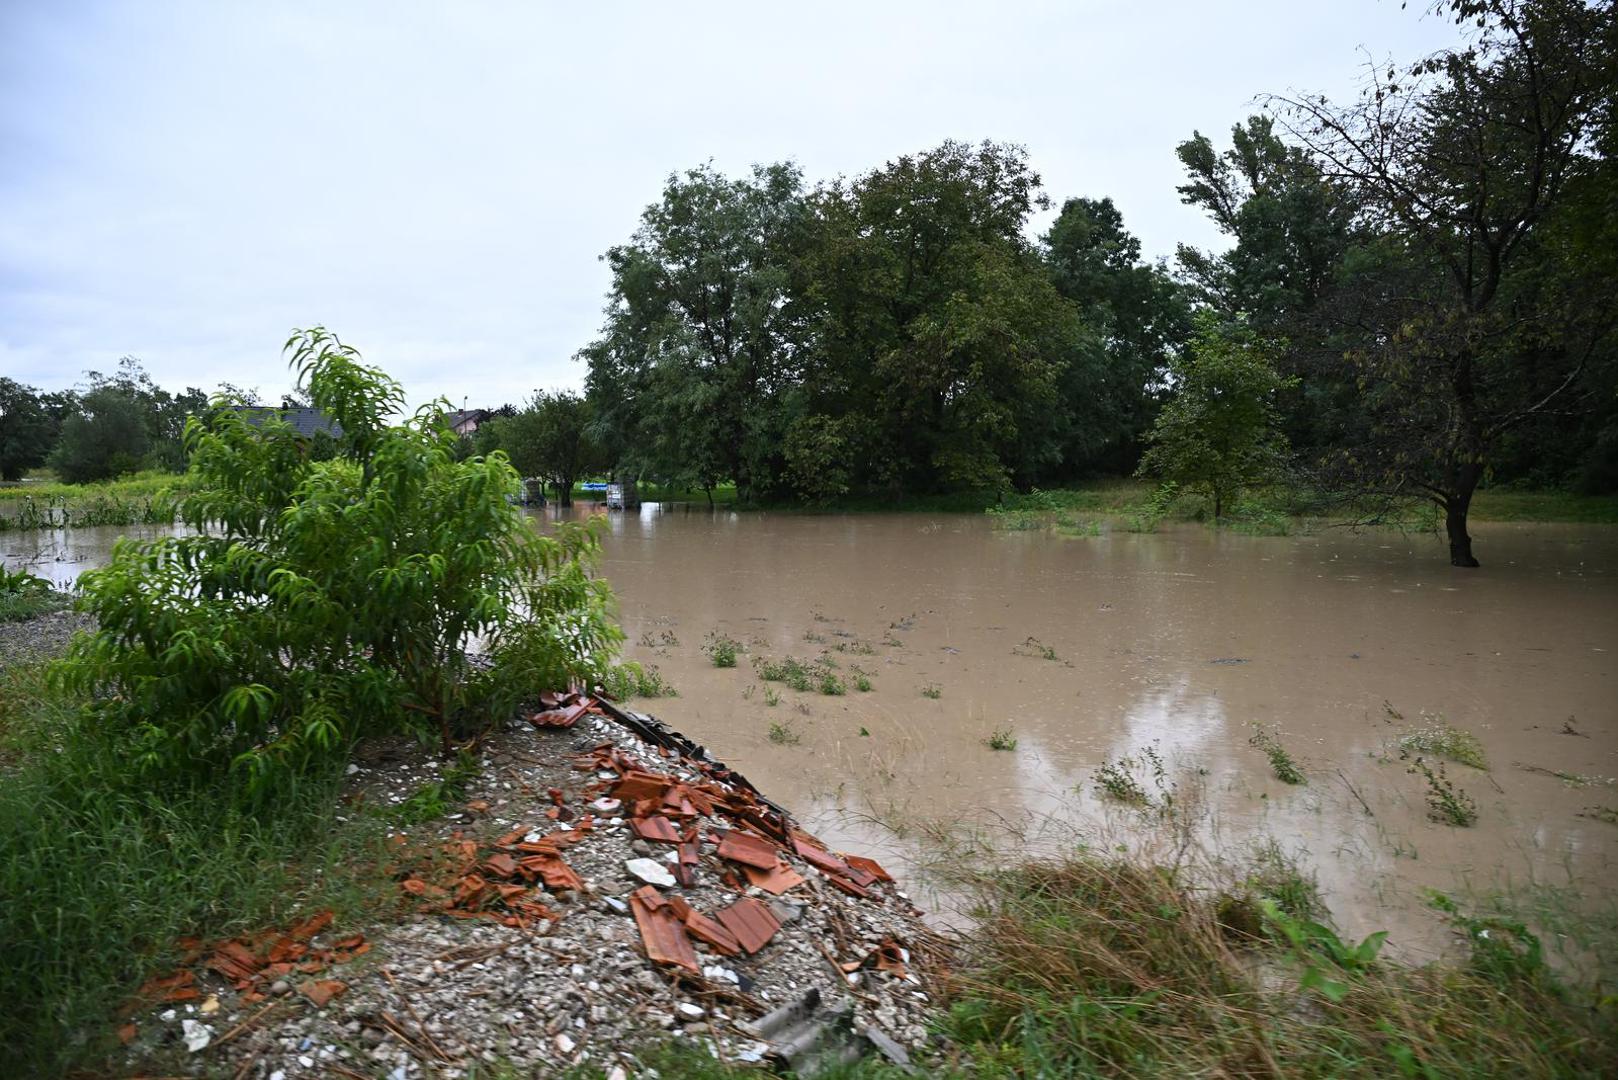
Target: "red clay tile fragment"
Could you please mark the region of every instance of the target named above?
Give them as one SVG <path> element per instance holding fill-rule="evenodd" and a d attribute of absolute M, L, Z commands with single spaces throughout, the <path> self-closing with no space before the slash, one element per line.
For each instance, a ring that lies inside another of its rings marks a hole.
<path fill-rule="evenodd" d="M 287 936 L 300 940 L 306 941 L 322 931 L 333 921 L 334 913 L 330 910 L 325 910 L 316 914 L 289 930 Z"/>
<path fill-rule="evenodd" d="M 803 883 L 805 879 L 782 860 L 778 859 L 775 867 L 769 870 L 764 870 L 748 865 L 743 867 L 743 871 L 750 884 L 775 895 L 779 895 L 794 887 Z"/>
<path fill-rule="evenodd" d="M 489 858 L 484 864 L 484 868 L 495 876 L 508 878 L 516 875 L 518 868 L 517 861 L 510 854 L 498 853 Z"/>
<path fill-rule="evenodd" d="M 695 972 L 701 969 L 683 924 L 673 909 L 653 887 L 645 886 L 631 894 L 629 902 L 648 957 L 653 963 L 673 964 Z"/>
<path fill-rule="evenodd" d="M 643 819 L 632 819 L 630 823 L 633 830 L 638 836 L 646 840 L 674 844 L 678 844 L 681 838 L 668 818 L 659 815 Z"/>
<path fill-rule="evenodd" d="M 622 801 L 629 802 L 647 799 L 660 800 L 672 781 L 667 777 L 636 769 L 632 769 L 621 776 L 612 786 L 611 794 Z"/>
<path fill-rule="evenodd" d="M 794 836 L 792 842 L 793 848 L 800 857 L 823 872 L 830 875 L 845 875 L 849 872 L 847 864 L 824 849 Z"/>
<path fill-rule="evenodd" d="M 345 992 L 348 988 L 346 983 L 338 980 L 307 980 L 299 985 L 298 990 L 317 1007 L 323 1007 L 331 1000 Z"/>
<path fill-rule="evenodd" d="M 738 942 L 748 954 L 757 953 L 774 935 L 780 928 L 780 923 L 768 907 L 753 898 L 745 897 L 715 913 L 718 921 L 737 938 Z"/>
<path fill-rule="evenodd" d="M 775 846 L 763 838 L 733 829 L 725 837 L 717 850 L 720 856 L 735 862 L 765 870 L 774 869 L 779 857 Z"/>

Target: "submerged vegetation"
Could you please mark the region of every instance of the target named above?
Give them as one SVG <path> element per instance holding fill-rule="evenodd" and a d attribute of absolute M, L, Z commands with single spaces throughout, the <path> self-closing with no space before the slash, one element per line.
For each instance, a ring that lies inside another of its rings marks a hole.
<path fill-rule="evenodd" d="M 1427 722 L 1426 726 L 1400 735 L 1396 743 L 1402 753 L 1437 756 L 1480 770 L 1488 770 L 1488 765 L 1480 740 L 1473 734 L 1448 724 L 1438 717 L 1424 718 Z"/>
<path fill-rule="evenodd" d="M 1293 785 L 1307 784 L 1307 778 L 1290 754 L 1280 742 L 1276 731 L 1264 728 L 1257 728 L 1249 740 L 1250 744 L 1262 751 L 1266 756 L 1276 777 L 1285 783 Z"/>

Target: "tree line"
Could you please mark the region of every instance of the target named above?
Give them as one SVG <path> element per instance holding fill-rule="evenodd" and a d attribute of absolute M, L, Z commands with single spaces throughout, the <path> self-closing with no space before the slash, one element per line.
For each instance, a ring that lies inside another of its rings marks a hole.
<path fill-rule="evenodd" d="M 1462 44 L 1409 65 L 1369 68 L 1362 95 L 1345 105 L 1315 96 L 1265 98 L 1266 111 L 1233 128 L 1226 147 L 1197 132 L 1179 146 L 1182 200 L 1204 210 L 1230 242 L 1218 253 L 1181 246 L 1172 263 L 1147 261 L 1111 199 L 1069 198 L 1040 238 L 1028 238 L 1032 213 L 1051 205 L 1021 147 L 955 142 L 812 186 L 792 163 L 765 164 L 738 178 L 704 165 L 671 178 L 628 241 L 605 254 L 613 279 L 601 332 L 579 355 L 587 367 L 585 395 L 547 395 L 525 413 L 537 431 L 565 421 L 586 435 L 566 439 L 590 467 L 700 490 L 733 482 L 740 498 L 827 501 L 851 494 L 1021 488 L 1141 470 L 1204 489 L 1217 509 L 1242 487 L 1282 480 L 1354 498 L 1361 513 L 1412 496 L 1443 508 L 1455 564 L 1474 564 L 1465 522 L 1472 495 L 1485 480 L 1618 490 L 1618 385 L 1613 345 L 1618 309 L 1618 184 L 1613 183 L 1615 50 L 1613 6 L 1569 0 L 1448 0 L 1433 9 L 1456 20 Z"/>
<path fill-rule="evenodd" d="M 1473 493 L 1485 482 L 1618 491 L 1618 185 L 1614 173 L 1618 56 L 1613 5 L 1575 0 L 1441 0 L 1431 10 L 1456 20 L 1460 44 L 1409 64 L 1368 67 L 1361 95 L 1344 104 L 1316 96 L 1270 97 L 1221 144 L 1197 131 L 1178 146 L 1181 199 L 1205 212 L 1228 241 L 1220 252 L 1180 246 L 1172 261 L 1148 261 L 1110 198 L 1066 198 L 1043 235 L 1030 236 L 1034 213 L 1054 207 L 1021 147 L 950 142 L 855 175 L 811 183 L 789 162 L 729 177 L 708 164 L 671 177 L 630 238 L 605 254 L 612 281 L 600 334 L 577 354 L 586 367 L 584 392 L 541 392 L 520 408 L 504 406 L 464 450 L 506 452 L 524 476 L 544 478 L 564 500 L 578 478 L 605 473 L 710 493 L 732 483 L 740 500 L 831 502 L 850 496 L 1023 489 L 1140 472 L 1201 493 L 1218 516 L 1249 488 L 1282 483 L 1342 500 L 1364 516 L 1419 498 L 1442 509 L 1456 565 L 1475 565 L 1466 523 Z M 8 478 L 47 460 L 66 480 L 96 479 L 140 465 L 178 466 L 183 417 L 206 406 L 201 390 L 169 396 L 132 361 L 76 393 L 46 394 L 0 379 L 0 471 Z"/>

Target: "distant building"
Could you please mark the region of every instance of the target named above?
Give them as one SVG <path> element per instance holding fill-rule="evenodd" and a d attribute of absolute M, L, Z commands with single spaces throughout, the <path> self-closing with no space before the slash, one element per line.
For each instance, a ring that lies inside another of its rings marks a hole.
<path fill-rule="evenodd" d="M 318 434 L 323 434 L 339 440 L 343 434 L 340 424 L 318 409 L 310 407 L 283 408 L 260 406 L 238 406 L 235 411 L 241 414 L 248 424 L 255 427 L 262 425 L 268 417 L 276 417 L 290 425 L 299 436 L 311 438 Z"/>
<path fill-rule="evenodd" d="M 463 410 L 444 413 L 444 421 L 458 436 L 469 437 L 475 433 L 480 425 L 488 421 L 492 414 L 490 410 L 480 409 Z"/>

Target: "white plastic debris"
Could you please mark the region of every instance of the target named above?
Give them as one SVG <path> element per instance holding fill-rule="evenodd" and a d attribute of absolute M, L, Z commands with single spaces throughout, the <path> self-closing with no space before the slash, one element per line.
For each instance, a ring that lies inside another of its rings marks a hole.
<path fill-rule="evenodd" d="M 674 876 L 667 871 L 659 861 L 647 858 L 626 860 L 626 869 L 639 880 L 647 884 L 662 887 L 673 887 L 676 883 Z"/>
<path fill-rule="evenodd" d="M 572 1054 L 576 1046 L 575 1042 L 570 1036 L 565 1033 L 560 1033 L 556 1035 L 554 1042 L 558 1051 L 563 1055 L 568 1055 Z"/>
<path fill-rule="evenodd" d="M 702 1018 L 706 1013 L 705 1009 L 693 1003 L 687 1002 L 682 1002 L 677 1005 L 677 1010 L 683 1019 L 690 1020 L 696 1020 Z"/>
<path fill-rule="evenodd" d="M 186 1047 L 189 1052 L 196 1053 L 207 1047 L 211 1041 L 213 1033 L 211 1028 L 201 1022 L 186 1018 L 182 1023 L 183 1034 Z"/>

